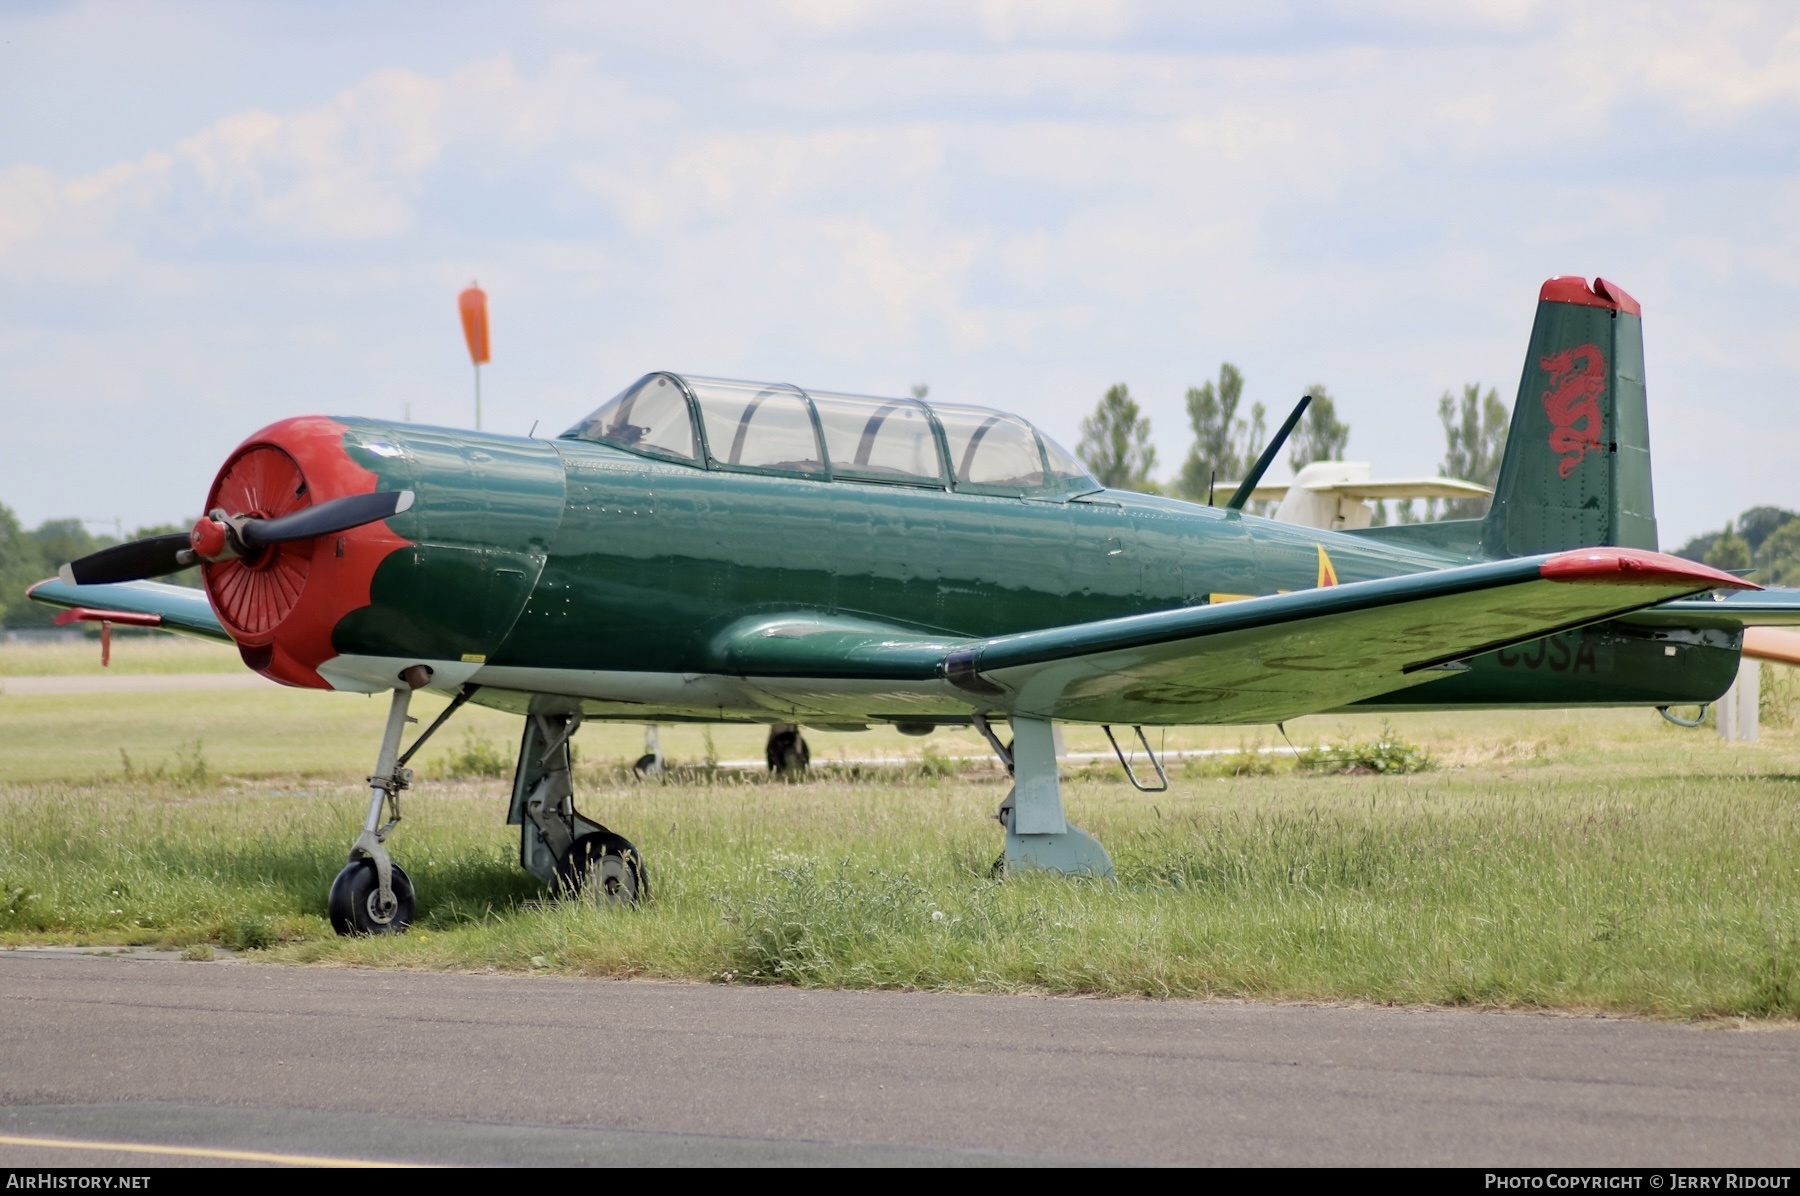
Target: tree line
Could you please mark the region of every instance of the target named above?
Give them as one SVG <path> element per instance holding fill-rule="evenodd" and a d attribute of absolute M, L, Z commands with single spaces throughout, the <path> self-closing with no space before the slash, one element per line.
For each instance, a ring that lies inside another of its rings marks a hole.
<path fill-rule="evenodd" d="M 1268 410 L 1260 401 L 1243 408 L 1244 375 L 1234 364 L 1222 362 L 1217 379 L 1187 390 L 1184 405 L 1193 440 L 1173 479 L 1165 484 L 1152 478 L 1159 462 L 1149 420 L 1123 382 L 1110 387 L 1083 423 L 1077 453 L 1102 484 L 1112 488 L 1170 495 L 1205 504 L 1230 497 L 1216 492 L 1222 484 L 1242 481 L 1268 444 Z M 1469 383 L 1458 397 L 1446 391 L 1437 404 L 1447 444 L 1438 475 L 1495 485 L 1509 427 L 1509 412 L 1492 386 L 1483 394 L 1479 383 Z M 1325 385 L 1316 382 L 1305 391 L 1313 400 L 1289 440 L 1288 463 L 1295 474 L 1313 462 L 1344 459 L 1351 431 Z M 1487 508 L 1486 499 L 1427 500 L 1417 509 L 1410 499 L 1399 503 L 1393 515 L 1402 523 L 1481 516 Z M 1388 523 L 1387 503 L 1376 503 L 1373 522 Z"/>
<path fill-rule="evenodd" d="M 54 575 L 63 563 L 121 542 L 117 537 L 92 534 L 80 519 L 56 519 L 44 521 L 36 529 L 25 530 L 11 509 L 0 502 L 0 626 L 14 629 L 50 626 L 58 610 L 30 601 L 25 594 L 30 585 Z M 127 540 L 186 531 L 186 526 L 163 524 L 135 529 Z M 195 587 L 200 584 L 198 568 L 191 568 L 157 580 Z"/>
<path fill-rule="evenodd" d="M 1800 513 L 1775 506 L 1750 507 L 1720 531 L 1695 536 L 1674 553 L 1679 556 L 1742 575 L 1761 584 L 1789 587 L 1800 586 Z"/>

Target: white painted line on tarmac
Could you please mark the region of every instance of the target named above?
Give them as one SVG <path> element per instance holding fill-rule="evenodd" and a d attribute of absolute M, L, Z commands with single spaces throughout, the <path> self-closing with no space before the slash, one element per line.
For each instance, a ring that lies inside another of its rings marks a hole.
<path fill-rule="evenodd" d="M 300 1155 L 191 1146 L 171 1146 L 151 1144 L 24 1136 L 0 1134 L 0 1145 L 44 1147 L 62 1149 L 188 1157 L 230 1161 L 254 1162 L 297 1167 L 392 1169 L 434 1165 L 320 1156 Z"/>

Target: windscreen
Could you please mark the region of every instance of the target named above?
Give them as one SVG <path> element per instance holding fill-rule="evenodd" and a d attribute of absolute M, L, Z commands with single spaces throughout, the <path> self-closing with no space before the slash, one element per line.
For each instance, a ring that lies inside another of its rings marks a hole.
<path fill-rule="evenodd" d="M 1045 477 L 1034 431 L 1022 420 L 991 410 L 933 404 L 932 408 L 944 431 L 951 464 L 959 485 L 1020 493 L 1045 487 Z"/>
<path fill-rule="evenodd" d="M 1072 491 L 1080 488 L 1097 489 L 1101 488 L 1085 465 L 1071 453 L 1040 431 L 1039 437 L 1050 472 L 1050 479 L 1053 484 Z"/>
<path fill-rule="evenodd" d="M 696 463 L 699 455 L 688 403 L 679 386 L 667 375 L 650 375 L 623 391 L 563 435 L 572 438 L 610 444 L 648 455 Z"/>

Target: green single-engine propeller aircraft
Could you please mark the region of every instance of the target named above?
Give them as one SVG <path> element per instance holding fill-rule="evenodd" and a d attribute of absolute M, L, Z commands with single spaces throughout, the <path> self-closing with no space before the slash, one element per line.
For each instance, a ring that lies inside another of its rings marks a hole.
<path fill-rule="evenodd" d="M 331 920 L 342 934 L 404 931 L 414 915 L 413 888 L 386 848 L 417 748 L 468 700 L 526 716 L 507 820 L 521 828 L 521 864 L 554 888 L 594 886 L 625 902 L 648 893 L 644 862 L 632 843 L 574 807 L 568 743 L 583 719 L 785 723 L 829 728 L 976 726 L 1015 775 L 1002 811 L 1005 867 L 1110 876 L 1106 850 L 1065 818 L 1051 731 L 1056 720 L 1118 726 L 1261 723 L 1339 710 L 1707 703 L 1734 680 L 1745 625 L 1800 622 L 1800 591 L 1762 591 L 1735 576 L 1656 552 L 1639 305 L 1614 284 L 1561 276 L 1544 283 L 1495 497 L 1484 519 L 1330 532 L 1252 517 L 1241 510 L 1300 409 L 1224 507 L 1102 489 L 1076 459 L 1017 417 L 982 408 L 650 373 L 556 439 L 532 439 L 347 417 L 289 418 L 252 435 L 223 464 L 192 533 L 128 542 L 73 562 L 31 594 L 87 620 L 148 624 L 236 643 L 247 667 L 286 685 L 392 695 L 364 827 L 330 893 Z M 445 713 L 402 752 L 410 698 L 421 687 L 452 696 Z M 145 581 L 200 562 L 205 591 Z"/>

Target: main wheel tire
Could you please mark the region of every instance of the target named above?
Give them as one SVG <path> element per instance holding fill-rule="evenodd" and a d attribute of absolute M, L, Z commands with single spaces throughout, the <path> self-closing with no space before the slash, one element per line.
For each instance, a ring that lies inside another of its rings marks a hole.
<path fill-rule="evenodd" d="M 411 926 L 415 913 L 415 894 L 409 878 L 399 865 L 391 865 L 390 883 L 395 903 L 393 911 L 384 911 L 380 908 L 378 871 L 372 858 L 360 857 L 347 865 L 337 876 L 330 890 L 329 907 L 330 920 L 335 931 L 342 936 L 366 936 L 403 933 Z"/>
<path fill-rule="evenodd" d="M 590 832 L 577 838 L 559 861 L 558 874 L 564 891 L 573 896 L 586 892 L 610 904 L 636 905 L 649 896 L 649 883 L 641 855 L 636 847 L 623 837 L 610 832 Z"/>
<path fill-rule="evenodd" d="M 797 776 L 804 773 L 810 765 L 810 750 L 798 727 L 790 724 L 779 724 L 772 728 L 766 747 L 766 762 L 771 773 L 784 776 Z"/>

